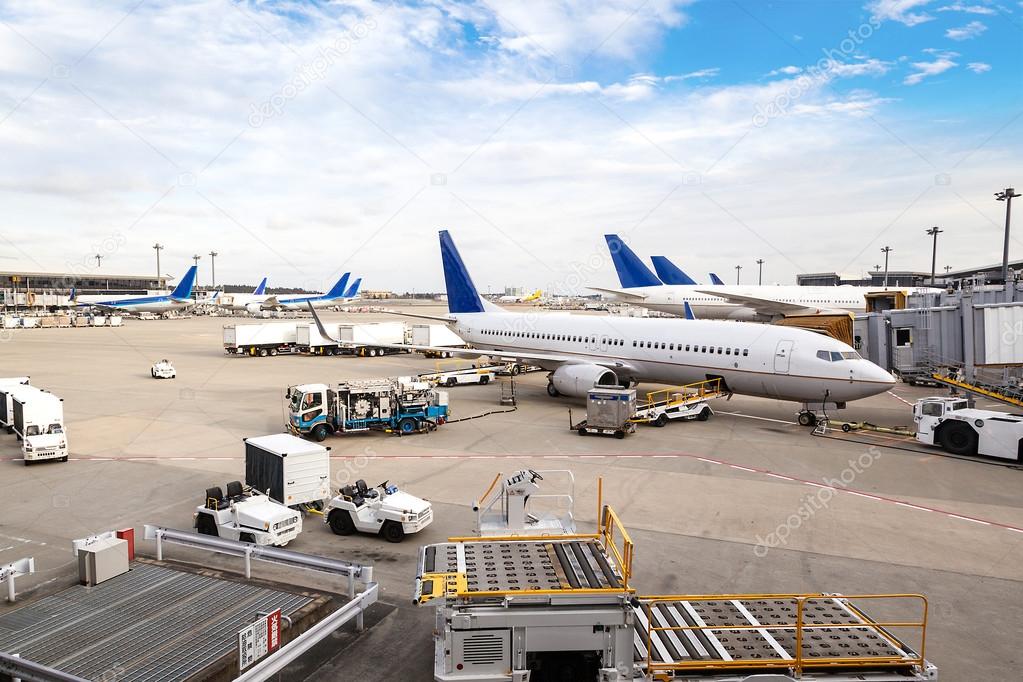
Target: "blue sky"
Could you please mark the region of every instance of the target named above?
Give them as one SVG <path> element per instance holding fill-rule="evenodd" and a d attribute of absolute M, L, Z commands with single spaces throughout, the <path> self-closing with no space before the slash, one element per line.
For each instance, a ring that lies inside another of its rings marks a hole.
<path fill-rule="evenodd" d="M 148 272 L 154 268 L 152 242 L 167 244 L 161 259 L 170 275 L 185 271 L 192 254 L 216 250 L 218 280 L 326 288 L 346 269 L 364 276 L 367 288 L 439 289 L 436 230 L 450 228 L 482 287 L 515 285 L 577 291 L 615 281 L 600 235 L 619 231 L 642 254 L 667 254 L 693 273 L 724 271 L 765 258 L 765 280 L 788 283 L 798 271 L 864 272 L 875 264 L 881 245 L 893 247 L 893 268 L 929 268 L 928 226 L 943 226 L 938 260 L 958 268 L 1000 259 L 1002 207 L 990 195 L 1006 185 L 1023 185 L 1023 6 L 1018 1 L 884 0 L 770 3 L 722 0 L 542 0 L 300 3 L 153 0 L 144 3 L 12 2 L 0 8 L 0 182 L 0 266 L 42 270 L 92 269 L 97 250 L 111 272 Z M 1023 233 L 1016 232 L 1012 256 L 1023 257 Z"/>

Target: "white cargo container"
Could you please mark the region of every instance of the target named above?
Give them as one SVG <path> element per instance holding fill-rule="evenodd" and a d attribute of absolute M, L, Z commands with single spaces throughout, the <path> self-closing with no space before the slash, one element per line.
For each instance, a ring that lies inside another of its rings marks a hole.
<path fill-rule="evenodd" d="M 444 347 L 453 349 L 466 347 L 465 342 L 444 324 L 416 324 L 411 326 L 411 343 L 414 345 L 440 347 Z M 425 357 L 451 357 L 452 353 L 448 351 L 421 351 Z"/>
<path fill-rule="evenodd" d="M 296 345 L 301 351 L 319 355 L 334 355 L 341 352 L 338 343 L 331 338 L 323 336 L 320 332 L 318 327 L 313 323 L 297 325 L 296 336 Z M 324 328 L 327 334 L 336 339 L 338 335 L 338 324 L 325 323 Z"/>
<path fill-rule="evenodd" d="M 330 498 L 330 475 L 329 448 L 289 434 L 282 433 L 244 439 L 245 451 L 246 485 L 266 494 L 272 499 L 291 507 L 307 505 L 319 508 Z"/>
<path fill-rule="evenodd" d="M 225 350 L 229 353 L 236 353 L 263 356 L 294 352 L 296 347 L 297 323 L 266 323 L 235 325 L 226 325 L 223 329 L 223 342 Z"/>
<path fill-rule="evenodd" d="M 406 343 L 406 326 L 404 322 L 377 322 L 379 323 L 339 324 L 337 337 L 343 344 L 342 351 L 371 357 L 384 354 L 402 352 L 402 350 L 388 347 L 390 345 Z"/>
<path fill-rule="evenodd" d="M 14 392 L 21 386 L 26 386 L 30 384 L 30 377 L 25 376 L 21 377 L 14 377 L 0 378 L 0 426 L 7 427 L 9 433 L 13 431 L 13 402 L 12 397 Z"/>
<path fill-rule="evenodd" d="M 25 385 L 18 388 L 12 393 L 13 411 L 13 430 L 22 441 L 23 457 L 26 465 L 42 460 L 57 459 L 67 462 L 67 438 L 64 427 L 62 399 L 44 390 Z"/>

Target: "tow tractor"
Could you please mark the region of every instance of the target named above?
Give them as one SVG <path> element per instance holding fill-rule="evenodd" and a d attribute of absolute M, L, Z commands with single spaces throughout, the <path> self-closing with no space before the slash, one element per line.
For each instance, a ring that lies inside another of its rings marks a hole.
<path fill-rule="evenodd" d="M 952 397 L 929 397 L 918 400 L 914 405 L 913 416 L 916 427 L 916 440 L 927 445 L 937 445 L 949 452 L 958 455 L 982 455 L 1023 462 L 1023 415 L 970 408 L 968 399 Z"/>
<path fill-rule="evenodd" d="M 458 385 L 471 384 L 486 385 L 494 381 L 496 377 L 496 371 L 500 366 L 482 366 L 426 373 L 418 375 L 419 379 L 435 386 L 453 387 Z"/>
<path fill-rule="evenodd" d="M 336 535 L 349 535 L 357 532 L 380 535 L 388 541 L 394 543 L 401 542 L 405 536 L 417 533 L 429 525 L 433 519 L 431 503 L 401 490 L 385 481 L 375 488 L 368 488 L 364 480 L 360 479 L 353 485 L 344 486 L 335 497 L 330 500 L 324 513 L 324 521 Z"/>
<path fill-rule="evenodd" d="M 193 525 L 199 533 L 263 546 L 268 545 L 285 546 L 302 531 L 302 516 L 300 512 L 275 501 L 266 495 L 243 485 L 238 480 L 227 483 L 226 496 L 219 486 L 205 489 L 205 503 L 197 508 L 193 518 Z"/>
<path fill-rule="evenodd" d="M 151 369 L 151 374 L 153 378 L 161 379 L 162 378 L 167 378 L 171 379 L 176 378 L 176 371 L 172 363 L 166 359 L 162 359 L 153 365 Z"/>
<path fill-rule="evenodd" d="M 436 606 L 434 679 L 440 682 L 518 682 L 558 680 L 613 682 L 684 680 L 688 682 L 806 682 L 921 682 L 937 680 L 937 668 L 924 658 L 928 603 L 922 595 L 748 594 L 640 596 L 632 582 L 635 545 L 613 509 L 601 503 L 598 484 L 598 522 L 595 534 L 579 533 L 570 528 L 519 536 L 512 525 L 504 536 L 456 537 L 420 548 L 413 603 Z M 894 616 L 878 620 L 865 613 L 864 602 Z M 515 483 L 502 489 L 509 493 L 519 490 Z M 530 486 L 540 480 L 525 472 Z M 909 639 L 921 642 L 916 649 Z"/>
<path fill-rule="evenodd" d="M 416 380 L 411 377 L 390 378 L 346 381 L 333 386 L 322 384 L 306 384 L 289 387 L 286 394 L 289 412 L 287 426 L 291 432 L 321 442 L 331 433 L 348 433 L 378 430 L 405 435 L 432 430 L 446 422 L 448 415 L 448 396 L 446 392 L 434 389 L 426 382 Z"/>

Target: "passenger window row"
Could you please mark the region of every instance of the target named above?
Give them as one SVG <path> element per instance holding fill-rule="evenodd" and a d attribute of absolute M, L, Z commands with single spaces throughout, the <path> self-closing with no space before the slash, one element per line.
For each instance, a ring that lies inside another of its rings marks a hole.
<path fill-rule="evenodd" d="M 719 347 L 691 344 L 639 341 L 633 340 L 632 347 L 677 351 L 696 352 L 729 355 L 748 357 L 750 350 L 730 347 Z M 599 337 L 593 336 L 568 335 L 534 332 L 519 332 L 500 330 L 482 330 L 482 334 L 508 338 L 529 338 L 567 342 L 584 343 L 595 343 Z M 600 337 L 600 345 L 617 346 L 625 346 L 625 340 L 607 337 Z"/>

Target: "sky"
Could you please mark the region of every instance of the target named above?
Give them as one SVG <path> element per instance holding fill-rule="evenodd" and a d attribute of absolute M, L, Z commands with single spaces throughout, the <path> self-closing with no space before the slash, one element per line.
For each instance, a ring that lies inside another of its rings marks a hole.
<path fill-rule="evenodd" d="M 450 229 L 479 288 L 496 292 L 510 285 L 572 294 L 617 283 L 602 235 L 617 232 L 642 256 L 665 255 L 701 282 L 711 273 L 753 284 L 762 258 L 765 283 L 792 283 L 799 272 L 862 274 L 883 263 L 882 246 L 891 246 L 891 269 L 930 270 L 930 226 L 939 225 L 938 269 L 1000 262 L 1005 209 L 993 192 L 1023 183 L 1023 5 L 1019 0 L 782 0 L 607 0 L 252 2 L 131 0 L 124 2 L 0 2 L 0 270 L 155 273 L 158 242 L 163 272 L 177 279 L 200 254 L 200 285 L 211 284 L 210 251 L 215 251 L 218 283 L 253 283 L 326 290 L 345 270 L 364 277 L 364 288 L 438 292 L 443 286 L 436 230 Z M 1023 259 L 1023 227 L 1017 227 L 1010 256 Z"/>

